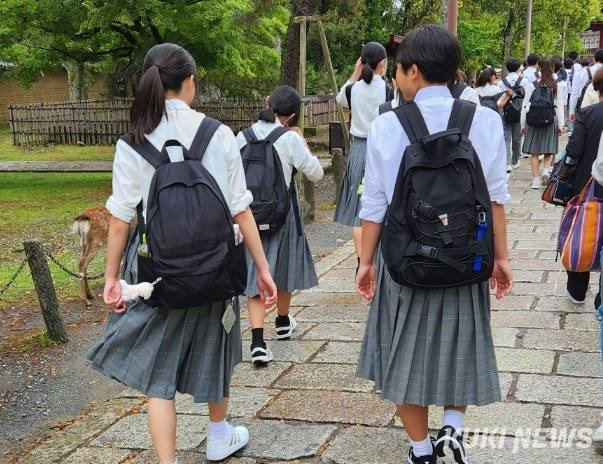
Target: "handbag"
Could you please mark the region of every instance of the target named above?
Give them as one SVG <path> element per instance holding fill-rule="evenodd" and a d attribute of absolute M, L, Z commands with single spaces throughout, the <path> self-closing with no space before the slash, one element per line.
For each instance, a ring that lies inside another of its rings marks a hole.
<path fill-rule="evenodd" d="M 566 206 L 573 195 L 573 184 L 562 179 L 562 171 L 565 167 L 566 170 L 572 168 L 565 164 L 566 156 L 564 156 L 561 160 L 554 165 L 550 178 L 549 183 L 542 194 L 541 198 L 544 202 L 558 206 Z"/>
<path fill-rule="evenodd" d="M 595 180 L 591 177 L 581 193 L 570 200 L 562 217 L 560 227 L 558 243 L 558 250 L 561 254 L 562 264 L 569 272 L 587 272 L 600 270 L 600 257 L 603 234 L 603 201 L 594 195 L 595 185 Z"/>

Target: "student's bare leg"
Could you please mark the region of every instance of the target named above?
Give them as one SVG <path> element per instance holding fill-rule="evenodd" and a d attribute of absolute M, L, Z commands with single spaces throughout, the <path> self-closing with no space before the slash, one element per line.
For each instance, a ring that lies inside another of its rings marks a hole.
<path fill-rule="evenodd" d="M 540 163 L 539 158 L 539 154 L 531 154 L 530 162 L 531 164 L 531 169 L 532 177 L 534 178 L 539 176 L 539 169 Z"/>
<path fill-rule="evenodd" d="M 168 400 L 157 398 L 149 398 L 147 416 L 150 430 L 155 450 L 161 464 L 173 464 L 176 456 L 176 413 L 174 400 Z"/>
<path fill-rule="evenodd" d="M 355 250 L 358 258 L 361 254 L 362 232 L 362 227 L 353 227 L 352 230 L 352 235 L 354 243 Z"/>
<path fill-rule="evenodd" d="M 263 328 L 266 313 L 266 309 L 264 305 L 259 297 L 248 298 L 248 308 L 250 324 L 252 329 Z"/>
<path fill-rule="evenodd" d="M 400 405 L 397 405 L 397 411 L 407 433 L 412 441 L 418 442 L 424 440 L 428 435 L 428 407 L 409 404 L 404 404 Z"/>
<path fill-rule="evenodd" d="M 209 415 L 209 420 L 212 422 L 220 422 L 226 419 L 227 412 L 228 408 L 229 398 L 224 398 L 221 403 L 208 403 Z"/>
<path fill-rule="evenodd" d="M 552 164 L 553 159 L 553 155 L 551 154 L 547 154 L 549 155 L 544 155 L 543 162 L 543 169 L 545 170 L 549 168 Z"/>
<path fill-rule="evenodd" d="M 283 316 L 287 316 L 289 313 L 292 296 L 292 292 L 288 292 L 279 290 L 277 292 L 277 309 L 278 315 Z"/>

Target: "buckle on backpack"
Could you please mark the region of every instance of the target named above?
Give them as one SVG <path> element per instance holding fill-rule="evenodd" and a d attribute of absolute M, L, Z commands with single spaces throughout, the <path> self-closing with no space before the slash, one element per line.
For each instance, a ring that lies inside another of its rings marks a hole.
<path fill-rule="evenodd" d="M 419 255 L 430 258 L 435 259 L 438 257 L 439 251 L 437 248 L 429 246 L 422 245 L 418 245 L 417 248 L 416 254 Z"/>
<path fill-rule="evenodd" d="M 260 231 L 265 231 L 270 230 L 270 225 L 268 224 L 261 224 L 257 226 Z"/>

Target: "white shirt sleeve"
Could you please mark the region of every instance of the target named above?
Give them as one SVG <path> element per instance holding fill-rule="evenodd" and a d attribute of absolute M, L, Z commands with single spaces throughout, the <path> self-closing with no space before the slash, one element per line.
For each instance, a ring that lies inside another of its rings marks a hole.
<path fill-rule="evenodd" d="M 239 146 L 231 129 L 223 124 L 216 133 L 209 144 L 208 149 L 219 149 L 216 147 L 221 146 L 225 157 L 227 172 L 228 191 L 229 195 L 227 201 L 232 217 L 246 210 L 252 201 L 252 194 L 247 188 L 245 174 L 240 153 Z"/>
<path fill-rule="evenodd" d="M 482 130 L 481 133 L 473 135 L 473 125 L 469 135 L 480 160 L 492 160 L 487 165 L 483 161 L 482 164 L 491 202 L 505 205 L 509 201 L 510 197 L 508 193 L 508 177 L 506 172 L 507 162 L 507 150 L 504 138 L 504 132 L 501 118 L 495 113 L 491 111 L 483 111 L 483 114 L 475 114 L 483 120 L 490 118 L 486 123 L 487 131 Z"/>
<path fill-rule="evenodd" d="M 297 170 L 305 175 L 310 181 L 315 182 L 319 181 L 324 175 L 323 169 L 318 158 L 312 154 L 298 133 L 292 133 L 291 139 L 292 143 L 292 164 Z"/>
<path fill-rule="evenodd" d="M 139 155 L 130 152 L 126 143 L 120 140 L 116 145 L 116 150 L 113 164 L 112 183 L 112 193 L 107 202 L 106 206 L 112 216 L 122 221 L 129 223 L 136 217 L 136 210 L 137 206 L 142 200 L 142 191 L 140 181 Z"/>
<path fill-rule="evenodd" d="M 598 184 L 603 185 L 603 133 L 598 148 L 598 153 L 592 167 L 592 175 Z"/>
<path fill-rule="evenodd" d="M 385 183 L 386 176 L 382 169 L 383 163 L 380 162 L 379 143 L 386 135 L 379 133 L 378 124 L 373 123 L 370 129 L 367 142 L 367 148 L 365 174 L 364 181 L 364 191 L 361 198 L 361 202 L 362 206 L 359 215 L 360 219 L 371 221 L 377 223 L 382 223 L 385 217 L 388 206 L 388 201 Z"/>
<path fill-rule="evenodd" d="M 352 84 L 352 82 L 351 81 L 347 81 L 341 88 L 336 98 L 336 100 L 341 106 L 345 108 L 349 108 L 346 95 L 345 90 L 348 86 Z"/>
<path fill-rule="evenodd" d="M 587 88 L 584 98 L 581 104 L 581 108 L 583 108 L 599 103 L 599 97 L 598 92 L 595 91 L 592 82 Z"/>
<path fill-rule="evenodd" d="M 580 97 L 583 89 L 585 85 L 588 80 L 588 74 L 586 68 L 582 68 L 580 71 L 576 72 L 573 79 L 571 96 L 570 97 L 569 114 L 575 114 L 577 104 Z"/>
<path fill-rule="evenodd" d="M 565 85 L 557 88 L 556 103 L 556 113 L 558 125 L 559 128 L 563 128 L 565 125 L 565 110 L 564 106 L 565 104 L 565 96 L 566 94 L 565 89 Z"/>
<path fill-rule="evenodd" d="M 523 101 L 523 104 L 521 114 L 521 128 L 525 130 L 526 124 L 526 119 L 527 111 L 529 111 L 530 101 L 532 94 L 535 89 L 534 85 L 529 83 L 527 88 L 526 86 L 526 92 L 525 97 Z"/>
<path fill-rule="evenodd" d="M 459 98 L 460 100 L 469 101 L 479 106 L 480 104 L 479 95 L 478 93 L 475 89 L 468 86 L 464 90 L 461 94 Z"/>

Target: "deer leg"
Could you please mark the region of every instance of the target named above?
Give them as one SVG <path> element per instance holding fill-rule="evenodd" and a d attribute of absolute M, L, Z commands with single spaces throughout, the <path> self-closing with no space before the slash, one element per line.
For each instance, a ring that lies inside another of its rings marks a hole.
<path fill-rule="evenodd" d="M 88 280 L 85 278 L 87 274 L 87 268 L 92 259 L 95 257 L 98 251 L 98 245 L 93 243 L 85 244 L 79 263 L 80 285 L 80 293 L 88 305 L 90 299 L 91 301 L 94 297 L 89 287 Z"/>

